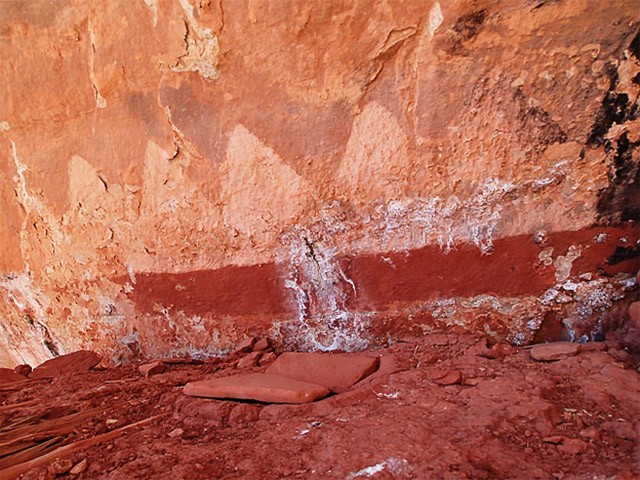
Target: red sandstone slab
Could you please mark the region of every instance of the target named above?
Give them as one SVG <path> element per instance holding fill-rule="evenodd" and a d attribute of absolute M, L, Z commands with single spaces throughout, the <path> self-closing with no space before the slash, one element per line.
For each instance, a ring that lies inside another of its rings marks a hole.
<path fill-rule="evenodd" d="M 379 358 L 359 355 L 311 353 L 283 353 L 267 368 L 266 373 L 274 375 L 278 375 L 306 382 L 322 385 L 334 392 L 343 392 L 347 390 L 357 382 L 363 379 L 377 370 L 379 363 Z"/>
<path fill-rule="evenodd" d="M 33 379 L 50 378 L 63 374 L 74 373 L 80 373 L 88 371 L 99 363 L 101 359 L 96 353 L 84 350 L 80 350 L 75 352 L 48 360 L 33 370 L 29 377 Z"/>
<path fill-rule="evenodd" d="M 286 403 L 295 404 L 312 402 L 328 395 L 330 391 L 322 386 L 275 375 L 256 373 L 243 374 L 209 380 L 188 383 L 183 390 L 186 395 L 199 397 L 216 398 L 225 398 L 247 400 L 253 400 L 270 403 Z"/>
<path fill-rule="evenodd" d="M 540 344 L 533 346 L 530 351 L 530 356 L 533 360 L 545 362 L 557 361 L 568 357 L 575 356 L 580 350 L 580 345 L 575 343 L 565 342 L 554 342 L 552 343 Z"/>
<path fill-rule="evenodd" d="M 150 363 L 142 365 L 138 367 L 139 372 L 146 377 L 152 376 L 153 375 L 160 374 L 164 372 L 166 367 L 164 363 L 160 361 L 155 361 Z"/>
<path fill-rule="evenodd" d="M 22 381 L 26 380 L 27 378 L 17 373 L 13 369 L 5 368 L 0 368 L 0 384 L 7 383 Z"/>

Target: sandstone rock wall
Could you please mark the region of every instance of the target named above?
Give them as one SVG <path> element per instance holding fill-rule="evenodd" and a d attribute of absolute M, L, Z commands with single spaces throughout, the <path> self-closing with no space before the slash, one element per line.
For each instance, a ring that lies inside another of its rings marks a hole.
<path fill-rule="evenodd" d="M 59 353 L 90 347 L 116 360 L 140 356 L 219 353 L 249 332 L 269 334 L 283 344 L 311 349 L 358 348 L 400 333 L 455 329 L 479 331 L 520 344 L 543 338 L 595 339 L 610 322 L 620 321 L 616 305 L 637 294 L 632 271 L 639 269 L 639 186 L 640 1 L 563 0 L 385 1 L 153 0 L 28 2 L 9 0 L 0 3 L 0 274 L 0 364 L 37 363 Z"/>

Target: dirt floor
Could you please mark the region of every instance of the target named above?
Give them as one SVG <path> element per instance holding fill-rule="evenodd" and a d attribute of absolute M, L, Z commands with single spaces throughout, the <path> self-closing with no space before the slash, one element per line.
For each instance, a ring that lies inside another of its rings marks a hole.
<path fill-rule="evenodd" d="M 489 479 L 640 479 L 640 380 L 638 354 L 616 339 L 585 345 L 579 354 L 548 363 L 531 360 L 529 348 L 516 349 L 501 343 L 490 348 L 483 337 L 438 334 L 399 342 L 383 350 L 366 352 L 383 358 L 381 370 L 344 392 L 307 405 L 276 405 L 194 398 L 181 393 L 186 382 L 235 373 L 242 354 L 201 363 L 168 364 L 165 372 L 145 378 L 135 364 L 0 386 L 0 478 L 7 480 L 23 472 L 22 478 L 145 479 L 190 479 L 239 478 L 257 479 L 358 478 Z M 266 364 L 241 371 L 264 371 Z"/>

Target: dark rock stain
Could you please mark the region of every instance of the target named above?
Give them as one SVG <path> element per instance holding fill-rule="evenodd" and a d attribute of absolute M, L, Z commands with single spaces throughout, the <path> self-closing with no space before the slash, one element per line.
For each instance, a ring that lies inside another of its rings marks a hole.
<path fill-rule="evenodd" d="M 603 148 L 609 166 L 608 177 L 609 185 L 598 192 L 598 200 L 597 207 L 598 213 L 597 224 L 605 225 L 623 221 L 640 221 L 640 171 L 638 149 L 640 142 L 632 142 L 624 130 L 615 138 L 607 137 L 613 125 L 622 125 L 627 122 L 636 120 L 640 115 L 637 98 L 632 101 L 627 93 L 617 91 L 619 80 L 619 76 L 616 67 L 610 62 L 606 71 L 610 81 L 609 91 L 604 96 L 586 144 L 588 148 Z M 638 33 L 630 43 L 628 50 L 637 59 L 640 55 L 640 33 Z"/>
<path fill-rule="evenodd" d="M 640 60 L 640 30 L 636 35 L 632 41 L 629 46 L 629 50 L 632 55 L 637 59 Z"/>
<path fill-rule="evenodd" d="M 609 265 L 614 265 L 630 259 L 632 259 L 640 257 L 640 245 L 626 247 L 624 246 L 617 246 L 613 254 L 606 260 Z"/>
<path fill-rule="evenodd" d="M 523 93 L 521 89 L 517 89 L 513 97 L 518 106 L 518 116 L 519 130 L 523 142 L 532 143 L 535 151 L 539 153 L 545 150 L 548 145 L 559 143 L 564 143 L 568 141 L 568 136 L 559 124 L 551 118 L 548 112 L 538 106 L 530 106 L 528 102 L 528 97 Z"/>
<path fill-rule="evenodd" d="M 476 36 L 481 29 L 487 17 L 487 11 L 483 9 L 463 16 L 459 18 L 453 28 L 454 31 L 458 33 L 462 41 L 467 41 Z"/>
<path fill-rule="evenodd" d="M 453 26 L 447 33 L 443 35 L 439 42 L 440 48 L 450 55 L 464 56 L 468 53 L 465 48 L 465 44 L 470 41 L 478 35 L 482 29 L 488 17 L 488 13 L 486 9 L 482 9 L 469 13 L 458 18 L 456 22 Z"/>
<path fill-rule="evenodd" d="M 629 108 L 629 97 L 626 93 L 619 94 L 614 91 L 609 91 L 605 96 L 598 112 L 589 137 L 587 142 L 587 146 L 592 147 L 598 147 L 605 143 L 605 136 L 614 124 L 621 124 L 633 116 Z"/>
<path fill-rule="evenodd" d="M 608 175 L 609 185 L 598 192 L 598 224 L 608 224 L 620 221 L 640 221 L 640 167 L 637 153 L 640 142 L 633 143 L 629 141 L 625 132 L 620 136 L 610 148 L 613 158 Z"/>

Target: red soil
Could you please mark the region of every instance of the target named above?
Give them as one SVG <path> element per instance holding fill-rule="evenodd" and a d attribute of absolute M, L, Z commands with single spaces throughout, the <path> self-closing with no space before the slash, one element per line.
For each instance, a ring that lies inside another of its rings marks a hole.
<path fill-rule="evenodd" d="M 532 360 L 527 349 L 517 349 L 501 344 L 488 348 L 484 339 L 470 336 L 442 334 L 404 341 L 368 355 L 382 356 L 380 370 L 347 391 L 307 405 L 275 405 L 188 397 L 181 392 L 187 382 L 238 373 L 237 362 L 245 353 L 200 364 L 167 364 L 165 372 L 146 378 L 132 365 L 10 385 L 0 386 L 0 444 L 17 440 L 17 436 L 40 426 L 41 434 L 33 441 L 42 443 L 49 436 L 77 447 L 56 460 L 55 455 L 24 473 L 24 479 L 52 478 L 85 460 L 88 468 L 78 475 L 61 474 L 59 478 L 113 479 L 208 479 L 212 478 L 293 479 L 321 478 L 530 479 L 631 479 L 640 476 L 638 442 L 640 423 L 640 360 L 638 348 L 614 341 L 585 345 L 579 354 L 549 364 Z M 11 456 L 0 456 L 1 479 L 12 478 Z M 113 434 L 96 445 L 76 444 L 109 432 Z M 122 432 L 117 429 L 149 418 L 153 419 Z M 263 371 L 268 365 L 240 370 L 244 373 Z M 55 433 L 41 433 L 55 423 Z M 64 431 L 64 422 L 73 426 Z"/>

